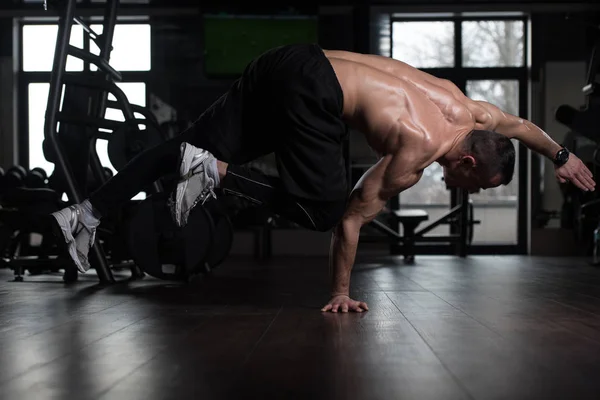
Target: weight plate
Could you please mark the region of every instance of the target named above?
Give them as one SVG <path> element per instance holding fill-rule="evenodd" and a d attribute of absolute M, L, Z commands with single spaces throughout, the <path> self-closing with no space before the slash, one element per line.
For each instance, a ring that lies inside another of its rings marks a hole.
<path fill-rule="evenodd" d="M 201 270 L 206 255 L 211 245 L 212 230 L 211 221 L 206 210 L 201 207 L 197 207 L 191 212 L 185 227 L 181 228 L 177 227 L 173 221 L 167 199 L 168 195 L 164 193 L 157 193 L 147 198 L 138 205 L 129 222 L 128 243 L 129 252 L 134 262 L 147 274 L 159 279 L 168 280 L 185 281 L 193 274 Z"/>

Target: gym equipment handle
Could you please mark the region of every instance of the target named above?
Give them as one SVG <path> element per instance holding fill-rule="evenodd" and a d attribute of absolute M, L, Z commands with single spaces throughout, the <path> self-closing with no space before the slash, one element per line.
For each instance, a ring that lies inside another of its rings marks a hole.
<path fill-rule="evenodd" d="M 107 61 L 100 57 L 91 53 L 85 51 L 69 44 L 68 49 L 69 54 L 85 61 L 91 62 L 103 71 L 109 74 L 116 81 L 122 81 L 122 74 L 109 65 Z"/>

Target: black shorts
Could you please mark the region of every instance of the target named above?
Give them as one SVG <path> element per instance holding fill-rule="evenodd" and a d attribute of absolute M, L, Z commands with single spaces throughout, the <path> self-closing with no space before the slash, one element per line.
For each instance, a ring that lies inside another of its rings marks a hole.
<path fill-rule="evenodd" d="M 296 196 L 312 200 L 333 201 L 345 199 L 349 193 L 343 149 L 349 130 L 342 119 L 343 105 L 343 93 L 332 66 L 317 44 L 283 46 L 267 51 L 249 64 L 241 77 L 232 84 L 231 88 L 212 105 L 196 122 L 191 130 L 195 135 L 203 135 L 206 148 L 223 161 L 235 164 L 243 164 L 265 155 L 275 153 L 277 168 L 283 189 Z"/>

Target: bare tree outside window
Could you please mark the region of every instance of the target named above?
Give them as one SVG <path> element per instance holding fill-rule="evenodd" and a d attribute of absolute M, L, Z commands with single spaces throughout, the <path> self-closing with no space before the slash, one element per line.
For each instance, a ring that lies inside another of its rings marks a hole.
<path fill-rule="evenodd" d="M 464 67 L 520 67 L 524 65 L 524 25 L 523 21 L 487 21 L 466 21 L 462 22 L 462 54 Z"/>
<path fill-rule="evenodd" d="M 455 50 L 454 47 L 454 23 L 449 21 L 423 21 L 419 22 L 394 22 L 392 25 L 392 58 L 400 60 L 417 68 L 429 68 L 454 67 Z"/>

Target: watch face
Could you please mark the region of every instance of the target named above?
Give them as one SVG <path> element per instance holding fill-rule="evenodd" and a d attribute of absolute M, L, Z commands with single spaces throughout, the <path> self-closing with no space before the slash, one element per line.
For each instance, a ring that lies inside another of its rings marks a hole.
<path fill-rule="evenodd" d="M 569 155 L 568 151 L 564 149 L 563 149 L 559 151 L 556 158 L 558 163 L 562 164 L 565 163 L 568 159 L 568 155 Z"/>

